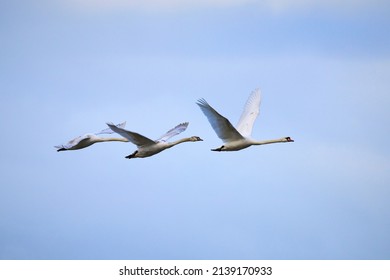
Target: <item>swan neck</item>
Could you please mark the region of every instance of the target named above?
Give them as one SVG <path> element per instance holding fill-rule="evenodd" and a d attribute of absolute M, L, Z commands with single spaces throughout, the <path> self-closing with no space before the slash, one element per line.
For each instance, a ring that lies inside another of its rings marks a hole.
<path fill-rule="evenodd" d="M 175 146 L 175 145 L 186 142 L 190 142 L 191 140 L 191 138 L 183 138 L 181 139 L 180 139 L 176 141 L 171 142 L 167 143 L 169 144 L 169 147 Z"/>
<path fill-rule="evenodd" d="M 262 140 L 264 141 L 255 141 L 254 140 L 253 145 L 263 145 L 277 143 L 286 142 L 284 138 L 280 138 L 280 139 Z"/>
<path fill-rule="evenodd" d="M 125 142 L 129 142 L 129 140 L 125 138 L 115 137 L 104 137 L 106 138 L 101 138 L 96 142 L 108 142 L 112 141 Z"/>

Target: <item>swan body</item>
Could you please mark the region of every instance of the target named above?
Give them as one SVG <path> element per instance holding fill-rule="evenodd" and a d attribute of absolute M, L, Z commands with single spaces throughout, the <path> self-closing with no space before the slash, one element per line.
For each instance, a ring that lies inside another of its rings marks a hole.
<path fill-rule="evenodd" d="M 176 135 L 186 130 L 189 123 L 185 122 L 178 125 L 167 132 L 158 139 L 156 140 L 152 140 L 140 134 L 116 126 L 111 123 L 107 123 L 110 129 L 114 131 L 124 137 L 129 141 L 136 145 L 138 149 L 135 152 L 125 157 L 129 159 L 134 158 L 142 158 L 149 157 L 158 153 L 164 150 L 172 147 L 181 143 L 190 142 L 203 141 L 200 137 L 196 136 L 189 137 L 180 139 L 176 141 L 172 142 L 167 142 L 167 140 Z"/>
<path fill-rule="evenodd" d="M 125 138 L 111 137 L 102 137 L 97 135 L 104 134 L 111 134 L 115 132 L 108 128 L 96 133 L 88 133 L 84 135 L 76 137 L 65 144 L 54 146 L 57 150 L 57 152 L 71 150 L 76 150 L 85 148 L 99 142 L 105 142 L 114 141 L 127 142 L 129 141 Z M 116 126 L 121 128 L 125 127 L 126 122 L 121 123 Z"/>
<path fill-rule="evenodd" d="M 247 101 L 242 114 L 236 127 L 233 126 L 228 119 L 219 114 L 216 110 L 209 105 L 205 99 L 199 99 L 197 104 L 208 119 L 217 136 L 225 143 L 220 147 L 212 150 L 213 151 L 236 151 L 247 148 L 253 145 L 262 145 L 275 143 L 294 142 L 290 137 L 286 137 L 270 140 L 258 141 L 251 138 L 252 129 L 255 121 L 259 113 L 259 109 L 261 101 L 261 94 L 259 89 L 257 89 L 252 92 Z"/>

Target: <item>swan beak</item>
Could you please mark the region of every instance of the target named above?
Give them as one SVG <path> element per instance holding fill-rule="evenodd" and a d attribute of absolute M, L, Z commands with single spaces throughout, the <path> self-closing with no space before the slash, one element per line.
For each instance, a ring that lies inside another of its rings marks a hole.
<path fill-rule="evenodd" d="M 294 142 L 294 140 L 289 137 L 286 137 L 287 142 Z"/>

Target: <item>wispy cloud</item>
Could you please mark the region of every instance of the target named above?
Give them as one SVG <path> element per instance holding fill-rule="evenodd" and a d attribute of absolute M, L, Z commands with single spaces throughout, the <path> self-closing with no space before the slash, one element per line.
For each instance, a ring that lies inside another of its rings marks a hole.
<path fill-rule="evenodd" d="M 70 0 L 66 2 L 74 7 L 83 9 L 104 10 L 109 10 L 126 9 L 131 10 L 154 11 L 172 11 L 185 10 L 197 8 L 212 7 L 231 7 L 245 5 L 249 3 L 256 3 L 256 0 L 186 0 L 117 0 Z"/>
<path fill-rule="evenodd" d="M 384 7 L 390 7 L 387 0 L 345 0 L 341 1 L 337 0 L 267 0 L 262 2 L 264 3 L 259 5 L 264 8 L 268 8 L 274 11 L 283 12 L 290 12 L 303 11 L 318 10 L 341 11 L 346 12 L 350 11 L 355 11 L 367 9 L 372 9 Z"/>
<path fill-rule="evenodd" d="M 157 11 L 176 11 L 203 8 L 221 8 L 251 5 L 257 8 L 274 12 L 279 13 L 319 10 L 324 9 L 334 11 L 361 11 L 367 9 L 377 9 L 390 8 L 390 3 L 386 0 L 319 0 L 257 0 L 69 0 L 63 2 L 75 8 L 93 10 L 120 10 L 125 9 L 130 10 Z"/>

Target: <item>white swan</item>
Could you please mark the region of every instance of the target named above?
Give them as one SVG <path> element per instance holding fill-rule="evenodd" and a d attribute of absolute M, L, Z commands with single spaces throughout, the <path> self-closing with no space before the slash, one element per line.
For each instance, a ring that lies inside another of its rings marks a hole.
<path fill-rule="evenodd" d="M 125 138 L 109 137 L 101 137 L 96 135 L 105 134 L 111 134 L 115 132 L 108 128 L 94 134 L 90 133 L 89 133 L 82 136 L 79 136 L 71 140 L 66 144 L 54 146 L 57 150 L 57 152 L 71 150 L 76 150 L 80 149 L 85 148 L 99 142 L 118 141 L 124 142 L 128 142 L 129 141 Z M 121 128 L 125 127 L 126 122 L 121 123 L 116 126 Z"/>
<path fill-rule="evenodd" d="M 127 130 L 116 126 L 111 123 L 106 123 L 111 129 L 127 139 L 131 142 L 136 145 L 138 149 L 133 153 L 127 156 L 125 156 L 129 159 L 134 158 L 142 158 L 151 156 L 160 152 L 164 150 L 172 147 L 178 144 L 186 142 L 204 141 L 197 136 L 190 137 L 181 139 L 174 142 L 165 142 L 170 138 L 184 131 L 187 127 L 189 123 L 185 122 L 178 125 L 163 135 L 158 139 L 154 141 L 144 136 L 137 133 L 133 132 Z"/>
<path fill-rule="evenodd" d="M 235 129 L 230 121 L 221 115 L 214 109 L 203 99 L 198 100 L 197 104 L 208 119 L 212 127 L 218 136 L 224 143 L 221 147 L 211 150 L 214 151 L 237 151 L 248 147 L 252 145 L 260 145 L 283 142 L 295 142 L 289 137 L 285 137 L 278 139 L 259 141 L 254 140 L 250 137 L 253 125 L 259 113 L 261 98 L 260 90 L 256 89 L 251 94 L 248 99 L 243 112 Z"/>

